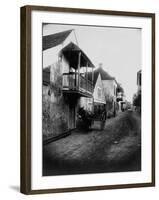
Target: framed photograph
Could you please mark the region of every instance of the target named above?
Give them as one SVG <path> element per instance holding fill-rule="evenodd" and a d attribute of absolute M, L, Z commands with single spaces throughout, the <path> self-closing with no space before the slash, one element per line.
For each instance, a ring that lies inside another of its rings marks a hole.
<path fill-rule="evenodd" d="M 146 13 L 114 11 L 34 6 L 23 6 L 21 10 L 21 192 L 25 194 L 32 194 L 66 192 L 111 189 L 122 188 L 155 186 L 155 13 Z"/>

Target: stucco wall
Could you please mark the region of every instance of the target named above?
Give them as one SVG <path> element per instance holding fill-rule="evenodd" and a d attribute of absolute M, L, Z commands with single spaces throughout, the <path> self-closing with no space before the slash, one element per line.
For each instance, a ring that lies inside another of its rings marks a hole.
<path fill-rule="evenodd" d="M 66 99 L 63 95 L 62 88 L 62 75 L 63 71 L 67 71 L 69 66 L 65 59 L 61 59 L 63 60 L 59 60 L 50 66 L 50 86 L 46 87 L 43 87 L 43 136 L 44 140 L 48 139 L 48 138 L 56 136 L 62 134 L 68 130 L 69 128 L 69 123 L 68 119 L 69 111 L 69 105 Z"/>

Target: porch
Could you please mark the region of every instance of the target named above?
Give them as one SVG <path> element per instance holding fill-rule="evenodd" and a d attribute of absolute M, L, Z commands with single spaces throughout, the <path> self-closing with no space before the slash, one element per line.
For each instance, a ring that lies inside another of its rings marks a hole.
<path fill-rule="evenodd" d="M 91 98 L 93 94 L 93 68 L 95 67 L 90 60 L 82 50 L 75 44 L 71 42 L 65 47 L 61 50 L 60 55 L 64 57 L 67 61 L 69 65 L 69 71 L 64 73 L 63 72 L 62 82 L 63 88 L 62 86 L 63 92 L 64 94 L 68 94 L 72 95 L 73 94 L 77 95 L 81 97 L 87 97 Z M 90 70 L 92 72 L 92 76 L 90 80 L 88 78 L 88 74 Z"/>
<path fill-rule="evenodd" d="M 75 72 L 71 72 L 69 73 L 64 73 L 63 76 L 63 92 L 66 93 L 77 93 L 81 96 L 88 97 L 92 97 L 93 91 L 93 85 L 92 81 L 89 81 L 88 78 L 86 78 L 80 74 Z"/>

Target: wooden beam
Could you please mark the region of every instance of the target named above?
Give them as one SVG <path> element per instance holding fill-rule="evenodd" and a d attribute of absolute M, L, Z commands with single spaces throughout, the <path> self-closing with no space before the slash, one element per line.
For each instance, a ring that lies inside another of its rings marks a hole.
<path fill-rule="evenodd" d="M 94 71 L 92 67 L 92 88 L 93 88 L 94 76 Z"/>
<path fill-rule="evenodd" d="M 86 89 L 88 92 L 88 63 L 87 61 L 86 70 Z"/>
<path fill-rule="evenodd" d="M 94 74 L 93 67 L 92 70 L 92 81 L 93 83 Z"/>
<path fill-rule="evenodd" d="M 81 52 L 79 52 L 78 57 L 78 90 L 80 87 L 80 74 L 81 60 Z"/>

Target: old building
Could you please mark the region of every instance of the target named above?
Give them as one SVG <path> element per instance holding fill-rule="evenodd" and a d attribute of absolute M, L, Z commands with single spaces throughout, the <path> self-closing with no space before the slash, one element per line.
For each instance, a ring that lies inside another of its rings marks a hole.
<path fill-rule="evenodd" d="M 90 72 L 88 74 L 88 79 L 89 81 L 93 80 L 93 97 L 91 98 L 82 97 L 80 101 L 80 106 L 84 108 L 86 110 L 91 111 L 95 113 L 96 113 L 97 110 L 103 110 L 105 108 L 106 104 L 104 92 L 103 85 L 101 78 L 101 77 L 100 73 Z"/>
<path fill-rule="evenodd" d="M 95 80 L 93 97 L 94 99 L 94 112 L 98 111 L 99 110 L 105 109 L 106 108 L 105 105 L 106 107 L 106 102 L 105 98 L 103 85 L 100 73 L 99 73 L 97 77 L 96 78 L 96 73 L 95 76 Z"/>
<path fill-rule="evenodd" d="M 94 77 L 96 73 L 101 75 L 101 78 L 103 86 L 104 94 L 106 103 L 106 107 L 108 115 L 109 116 L 114 116 L 116 115 L 117 105 L 116 101 L 117 87 L 117 82 L 115 78 L 111 76 L 103 69 L 102 64 L 100 64 L 98 68 L 94 71 Z"/>
<path fill-rule="evenodd" d="M 116 100 L 118 104 L 118 112 L 124 111 L 126 106 L 126 101 L 124 93 L 124 90 L 118 82 L 117 85 L 117 91 Z"/>
<path fill-rule="evenodd" d="M 92 98 L 93 90 L 93 84 L 83 73 L 83 71 L 87 71 L 89 67 L 91 70 L 94 66 L 83 50 L 79 48 L 75 35 L 72 30 L 62 32 L 49 35 L 43 36 L 43 136 L 44 140 L 61 135 L 68 132 L 70 130 L 76 128 L 76 124 L 77 112 L 79 104 L 80 98 L 85 97 Z"/>
<path fill-rule="evenodd" d="M 114 77 L 110 76 L 103 68 L 101 64 L 100 65 L 100 66 L 92 72 L 89 72 L 88 75 L 88 79 L 91 80 L 93 75 L 93 83 L 94 89 L 93 94 L 93 98 L 81 98 L 81 106 L 86 110 L 95 112 L 98 110 L 102 110 L 106 109 L 108 116 L 108 117 L 115 116 L 117 112 L 119 109 L 119 101 L 122 101 L 120 105 L 123 104 L 124 104 L 125 98 L 123 91 L 122 92 L 118 90 L 117 91 L 119 85 Z M 119 95 L 122 95 L 122 99 L 121 100 Z"/>

